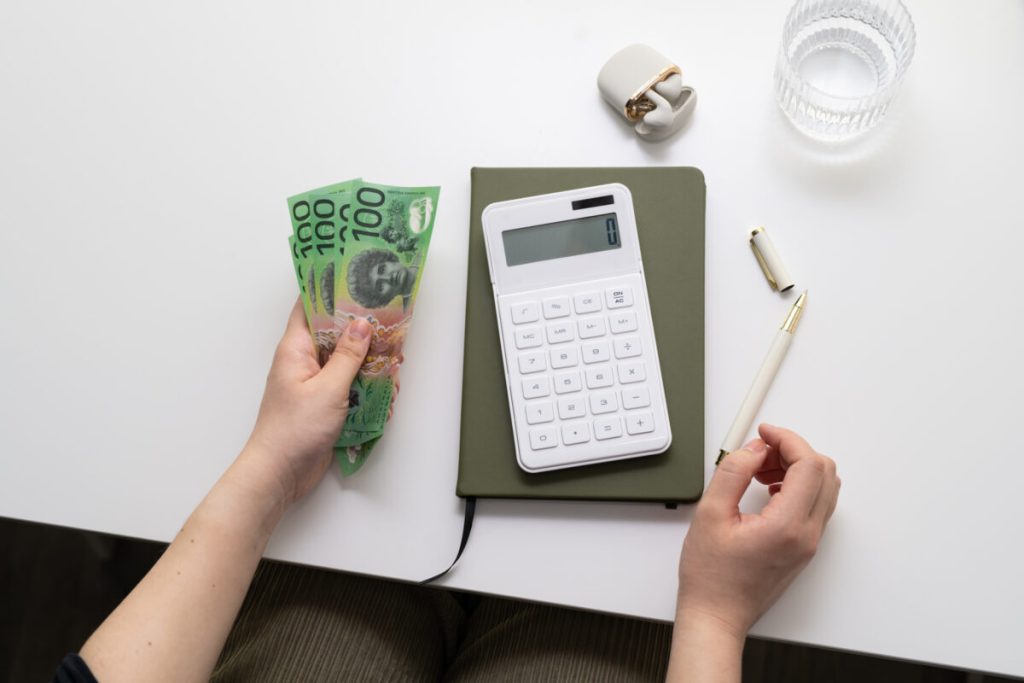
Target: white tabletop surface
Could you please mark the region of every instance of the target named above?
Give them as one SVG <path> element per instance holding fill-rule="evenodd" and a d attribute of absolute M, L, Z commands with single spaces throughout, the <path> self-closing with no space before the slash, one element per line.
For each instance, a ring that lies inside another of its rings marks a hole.
<path fill-rule="evenodd" d="M 838 510 L 814 562 L 754 630 L 755 635 L 1024 676 L 1024 517 L 1021 513 L 1021 361 L 1024 155 L 1024 6 L 1018 0 L 909 2 L 919 37 L 914 63 L 890 117 L 865 145 L 841 154 L 821 154 L 791 132 L 772 99 L 772 70 L 788 2 L 663 2 L 643 11 L 622 2 L 408 3 L 54 3 L 24 0 L 6 3 L 0 37 L 0 515 L 166 541 L 243 444 L 254 418 L 269 361 L 296 292 L 287 249 L 286 195 L 356 175 L 393 184 L 442 184 L 440 210 L 408 346 L 397 415 L 368 466 L 347 481 L 335 473 L 285 521 L 267 551 L 272 558 L 404 579 L 423 579 L 447 565 L 458 545 L 463 505 L 455 496 L 471 165 L 695 165 L 707 177 L 707 457 L 709 463 L 789 303 L 769 291 L 744 239 L 749 226 L 766 224 L 810 302 L 796 342 L 760 415 L 796 429 L 837 460 L 844 485 Z M 466 554 L 447 586 L 661 619 L 673 617 L 677 554 L 693 510 L 622 504 L 484 501 Z M 595 74 L 609 54 L 632 41 L 647 41 L 679 63 L 701 96 L 693 122 L 683 134 L 658 147 L 641 143 L 596 93 Z M 767 499 L 760 488 L 747 495 L 749 508 Z"/>

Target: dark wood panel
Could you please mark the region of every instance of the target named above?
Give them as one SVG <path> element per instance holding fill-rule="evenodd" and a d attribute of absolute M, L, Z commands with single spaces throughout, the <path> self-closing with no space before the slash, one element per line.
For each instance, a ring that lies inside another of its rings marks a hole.
<path fill-rule="evenodd" d="M 158 558 L 164 547 L 158 544 L 110 537 L 62 528 L 0 519 L 0 673 L 0 681 L 45 681 L 51 678 L 58 663 L 65 654 L 77 650 L 92 631 L 132 588 Z"/>

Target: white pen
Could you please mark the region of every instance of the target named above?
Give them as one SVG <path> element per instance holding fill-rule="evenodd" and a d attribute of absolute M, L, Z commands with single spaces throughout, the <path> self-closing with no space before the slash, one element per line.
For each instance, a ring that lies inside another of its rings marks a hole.
<path fill-rule="evenodd" d="M 733 422 L 731 427 L 722 444 L 716 465 L 728 454 L 741 446 L 788 350 L 802 314 L 807 295 L 806 291 L 797 299 L 780 328 Z"/>

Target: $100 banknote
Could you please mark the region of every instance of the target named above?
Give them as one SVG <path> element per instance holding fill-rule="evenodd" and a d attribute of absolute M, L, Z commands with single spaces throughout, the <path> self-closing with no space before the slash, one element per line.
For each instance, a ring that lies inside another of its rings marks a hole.
<path fill-rule="evenodd" d="M 381 437 L 391 410 L 403 349 L 434 224 L 440 187 L 396 187 L 353 179 L 300 194 L 287 199 L 293 232 L 288 240 L 305 313 L 321 366 L 330 356 L 338 338 L 353 319 L 365 318 L 374 329 L 368 355 L 351 389 L 349 411 L 341 434 L 334 449 L 344 475 L 358 470 Z"/>

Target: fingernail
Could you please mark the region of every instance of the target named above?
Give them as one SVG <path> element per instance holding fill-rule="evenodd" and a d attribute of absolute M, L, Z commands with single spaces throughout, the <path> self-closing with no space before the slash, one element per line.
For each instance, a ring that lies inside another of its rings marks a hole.
<path fill-rule="evenodd" d="M 362 341 L 370 335 L 371 331 L 371 325 L 364 319 L 356 318 L 347 327 L 346 331 L 349 337 L 357 341 Z"/>
<path fill-rule="evenodd" d="M 755 438 L 746 444 L 744 448 L 751 451 L 755 455 L 760 457 L 766 453 L 767 447 L 765 442 L 759 438 Z"/>

